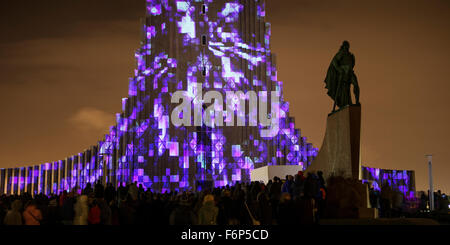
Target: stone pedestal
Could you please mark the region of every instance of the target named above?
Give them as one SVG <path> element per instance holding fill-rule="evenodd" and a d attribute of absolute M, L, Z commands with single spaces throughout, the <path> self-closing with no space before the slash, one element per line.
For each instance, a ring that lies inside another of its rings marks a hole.
<path fill-rule="evenodd" d="M 351 105 L 335 113 L 328 116 L 325 136 L 321 147 L 317 156 L 306 170 L 306 172 L 312 172 L 323 171 L 325 180 L 332 175 L 355 179 L 360 179 L 361 168 L 360 159 L 360 145 L 361 111 L 361 106 Z"/>
<path fill-rule="evenodd" d="M 338 218 L 376 218 L 378 215 L 376 209 L 370 208 L 368 188 L 367 184 L 363 184 L 361 180 L 360 147 L 361 119 L 361 105 L 350 105 L 328 116 L 325 136 L 321 147 L 317 156 L 306 170 L 305 173 L 323 171 L 323 176 L 327 181 L 330 176 L 343 177 L 340 183 L 334 183 L 334 186 L 328 186 L 329 193 L 329 202 L 335 209 L 328 210 L 331 217 Z M 353 211 L 357 208 L 357 212 Z"/>

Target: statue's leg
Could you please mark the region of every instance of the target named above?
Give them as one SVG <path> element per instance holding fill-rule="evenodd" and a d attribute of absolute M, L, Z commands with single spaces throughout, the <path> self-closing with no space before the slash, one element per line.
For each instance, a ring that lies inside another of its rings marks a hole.
<path fill-rule="evenodd" d="M 351 104 L 350 87 L 350 82 L 345 82 L 342 87 L 343 87 L 341 95 L 341 108 Z"/>
<path fill-rule="evenodd" d="M 355 96 L 355 100 L 356 100 L 355 102 L 358 106 L 359 104 L 359 95 L 360 93 L 358 84 L 357 80 L 355 76 L 353 76 L 352 81 L 353 87 L 353 91 Z"/>
<path fill-rule="evenodd" d="M 347 95 L 346 93 L 347 99 L 347 105 L 351 105 L 352 103 L 351 91 L 350 93 L 351 89 L 351 83 L 348 83 L 347 86 L 346 91 Z"/>

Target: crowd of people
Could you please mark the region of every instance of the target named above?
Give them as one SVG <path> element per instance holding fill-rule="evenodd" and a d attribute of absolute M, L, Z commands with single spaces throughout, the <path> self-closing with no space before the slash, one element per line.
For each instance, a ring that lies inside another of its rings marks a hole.
<path fill-rule="evenodd" d="M 430 208 L 429 195 L 422 191 L 418 193 L 417 197 L 410 198 L 406 198 L 404 194 L 398 190 L 395 190 L 388 185 L 383 185 L 379 191 L 373 188 L 369 188 L 369 198 L 371 207 L 379 209 L 380 216 L 388 218 L 397 217 L 401 217 L 407 212 L 412 210 L 422 212 L 428 212 Z M 449 209 L 449 197 L 445 194 L 439 190 L 436 192 L 434 192 L 434 211 L 442 213 L 448 213 Z"/>
<path fill-rule="evenodd" d="M 446 194 L 441 192 L 441 190 L 436 191 L 438 192 L 434 192 L 434 210 L 438 212 L 445 213 L 449 212 L 449 198 Z M 426 195 L 423 191 L 420 193 L 419 208 L 422 211 L 429 209 L 429 191 Z"/>
<path fill-rule="evenodd" d="M 348 188 L 344 185 L 340 188 L 338 179 L 331 179 L 328 188 L 320 170 L 317 174 L 309 173 L 306 178 L 301 170 L 294 176 L 286 176 L 284 180 L 275 177 L 266 184 L 258 182 L 244 183 L 237 183 L 233 186 L 207 189 L 197 192 L 186 191 L 182 192 L 155 193 L 149 189 L 145 190 L 142 185 L 138 186 L 136 182 L 116 188 L 110 183 L 105 186 L 98 181 L 92 186 L 89 182 L 83 190 L 74 189 L 69 192 L 65 191 L 59 195 L 52 195 L 48 196 L 41 194 L 32 196 L 27 193 L 0 197 L 0 224 L 7 225 L 38 225 L 42 224 L 85 225 L 128 225 L 132 224 L 153 225 L 186 225 L 190 224 L 205 225 L 272 224 L 314 224 L 331 213 L 332 209 L 327 210 L 327 206 L 334 206 L 345 211 L 345 207 L 336 203 L 336 192 L 345 192 Z M 354 201 L 349 199 L 351 213 L 355 210 Z M 371 193 L 371 203 L 375 199 Z"/>
<path fill-rule="evenodd" d="M 228 186 L 195 192 L 181 192 L 155 193 L 134 183 L 120 186 L 116 189 L 109 183 L 105 187 L 98 181 L 92 187 L 89 182 L 83 190 L 74 189 L 69 192 L 64 191 L 61 195 L 48 195 L 38 194 L 33 197 L 26 193 L 20 196 L 14 195 L 9 196 L 3 195 L 0 199 L 0 223 L 7 225 L 35 225 L 40 224 L 91 225 L 153 224 L 157 225 L 164 224 L 182 225 L 193 224 L 205 225 L 226 224 L 314 224 L 320 216 L 326 193 L 325 182 L 322 175 L 309 174 L 306 178 L 301 171 L 294 176 L 287 176 L 284 181 L 277 177 L 265 184 L 257 182 L 245 183 L 238 183 L 233 186 Z"/>

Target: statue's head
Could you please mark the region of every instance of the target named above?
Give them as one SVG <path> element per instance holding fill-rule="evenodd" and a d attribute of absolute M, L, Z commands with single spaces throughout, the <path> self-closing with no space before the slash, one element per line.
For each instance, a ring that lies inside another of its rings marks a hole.
<path fill-rule="evenodd" d="M 346 40 L 344 41 L 343 42 L 341 48 L 343 50 L 344 50 L 348 51 L 350 47 L 350 45 L 348 41 Z"/>

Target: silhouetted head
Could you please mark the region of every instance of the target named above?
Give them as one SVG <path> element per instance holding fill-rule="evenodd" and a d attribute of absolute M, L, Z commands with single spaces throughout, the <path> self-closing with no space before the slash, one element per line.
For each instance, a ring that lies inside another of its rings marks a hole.
<path fill-rule="evenodd" d="M 210 194 L 207 195 L 206 194 L 203 200 L 203 204 L 207 203 L 208 202 L 214 202 L 214 196 Z"/>
<path fill-rule="evenodd" d="M 289 202 L 291 199 L 291 195 L 288 193 L 283 193 L 281 194 L 280 203 L 282 203 Z"/>
<path fill-rule="evenodd" d="M 346 40 L 344 41 L 343 42 L 341 47 L 341 51 L 342 50 L 348 51 L 350 47 L 350 45 L 348 41 Z"/>

